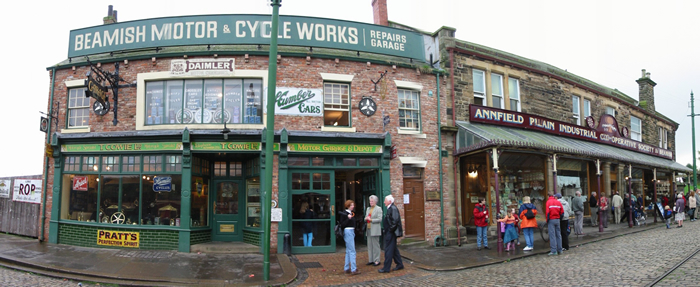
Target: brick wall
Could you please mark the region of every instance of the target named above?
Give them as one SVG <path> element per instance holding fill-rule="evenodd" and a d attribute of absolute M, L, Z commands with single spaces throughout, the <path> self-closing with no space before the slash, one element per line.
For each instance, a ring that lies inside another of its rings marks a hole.
<path fill-rule="evenodd" d="M 64 224 L 60 224 L 59 229 L 59 244 L 77 245 L 78 246 L 103 248 L 118 249 L 123 248 L 100 245 L 97 245 L 97 233 L 99 229 L 117 230 L 121 230 L 133 232 L 139 232 L 140 241 L 139 245 L 139 249 L 161 250 L 177 250 L 178 244 L 179 232 L 171 230 L 134 229 L 120 229 L 115 226 L 103 227 L 105 226 L 93 226 Z"/>

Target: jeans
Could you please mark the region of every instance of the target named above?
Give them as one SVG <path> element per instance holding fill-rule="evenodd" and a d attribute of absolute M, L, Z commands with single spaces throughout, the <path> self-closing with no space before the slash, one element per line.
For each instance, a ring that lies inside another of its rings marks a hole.
<path fill-rule="evenodd" d="M 562 242 L 560 224 L 560 219 L 550 219 L 548 222 L 548 232 L 549 236 L 550 248 L 551 253 L 562 253 Z"/>
<path fill-rule="evenodd" d="M 312 247 L 313 233 L 309 232 L 311 233 L 305 233 L 303 234 L 303 238 L 304 246 L 310 247 L 311 245 Z"/>
<path fill-rule="evenodd" d="M 534 227 L 531 227 L 527 228 L 523 228 L 523 232 L 526 242 L 526 246 L 532 248 L 534 247 Z"/>
<path fill-rule="evenodd" d="M 346 251 L 345 260 L 344 270 L 349 270 L 353 272 L 357 271 L 356 258 L 355 241 L 354 243 L 355 231 L 353 228 L 345 228 L 344 231 L 344 239 L 346 247 Z"/>
<path fill-rule="evenodd" d="M 482 227 L 477 226 L 476 228 L 477 230 L 477 247 L 481 247 L 482 245 L 482 239 L 483 241 L 483 246 L 488 246 L 487 232 L 488 226 Z"/>

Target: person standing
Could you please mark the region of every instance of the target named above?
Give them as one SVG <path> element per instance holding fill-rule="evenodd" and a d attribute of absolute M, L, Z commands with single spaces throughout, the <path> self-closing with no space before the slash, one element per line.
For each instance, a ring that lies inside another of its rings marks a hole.
<path fill-rule="evenodd" d="M 485 205 L 485 198 L 480 198 L 473 211 L 474 219 L 477 231 L 477 250 L 481 250 L 482 242 L 485 249 L 490 249 L 488 246 L 487 232 L 488 230 L 488 219 L 489 215 L 487 207 Z"/>
<path fill-rule="evenodd" d="M 515 242 L 518 238 L 516 223 L 517 222 L 515 209 L 513 209 L 509 212 L 508 212 L 504 218 L 497 220 L 501 223 L 505 225 L 505 229 L 503 237 L 503 240 L 506 247 L 506 251 L 510 251 L 511 249 L 515 250 Z"/>
<path fill-rule="evenodd" d="M 354 211 L 355 205 L 354 200 L 347 200 L 345 203 L 346 210 L 340 212 L 340 223 L 341 227 L 344 231 L 344 239 L 346 247 L 345 263 L 344 267 L 345 273 L 351 275 L 356 275 L 361 273 L 357 268 L 356 261 L 355 238 L 355 233 L 356 219 Z"/>
<path fill-rule="evenodd" d="M 308 247 L 312 247 L 314 221 L 302 221 L 301 225 L 303 234 L 303 240 L 304 246 Z M 309 207 L 308 202 L 302 202 L 300 209 L 301 219 L 314 219 L 314 212 Z"/>
<path fill-rule="evenodd" d="M 696 206 L 699 202 L 700 204 L 700 190 L 695 190 L 695 192 Z M 695 220 L 700 219 L 700 215 L 698 215 L 699 211 L 698 213 L 696 209 L 695 216 Z"/>
<path fill-rule="evenodd" d="M 629 199 L 629 194 L 625 194 L 625 198 L 623 202 L 623 209 L 624 213 L 621 218 L 621 221 L 623 221 L 626 219 L 631 220 L 629 213 L 631 206 L 630 197 Z"/>
<path fill-rule="evenodd" d="M 593 227 L 597 226 L 598 224 L 598 201 L 596 195 L 597 195 L 596 191 L 591 193 L 591 197 L 589 200 L 589 204 L 591 215 L 591 223 Z"/>
<path fill-rule="evenodd" d="M 534 230 L 537 226 L 537 222 L 535 217 L 537 213 L 536 207 L 532 204 L 529 196 L 523 196 L 523 203 L 520 207 L 519 212 L 521 220 L 520 226 L 522 228 L 526 243 L 526 247 L 522 250 L 526 251 L 534 250 Z"/>
<path fill-rule="evenodd" d="M 385 259 L 383 268 L 378 270 L 379 273 L 387 273 L 391 270 L 396 271 L 404 269 L 400 253 L 397 246 L 397 237 L 403 237 L 403 232 L 400 214 L 398 209 L 395 205 L 393 196 L 389 195 L 384 198 L 384 203 L 387 208 L 383 221 L 382 221 L 385 251 Z M 392 258 L 396 265 L 395 269 L 391 269 Z"/>
<path fill-rule="evenodd" d="M 379 241 L 381 236 L 381 224 L 383 212 L 381 207 L 377 206 L 378 197 L 372 194 L 369 198 L 370 206 L 367 208 L 365 220 L 367 225 L 366 234 L 368 241 L 368 265 L 380 266 L 380 253 L 381 253 Z"/>
<path fill-rule="evenodd" d="M 689 217 L 691 222 L 695 221 L 695 215 L 697 204 L 695 193 L 694 191 L 691 191 L 688 197 L 689 207 L 690 208 Z"/>
<path fill-rule="evenodd" d="M 612 207 L 614 214 L 615 224 L 619 224 L 621 220 L 621 210 L 623 202 L 622 198 L 621 197 L 617 191 L 615 191 L 613 196 L 612 199 Z"/>
<path fill-rule="evenodd" d="M 572 209 L 575 216 L 574 229 L 576 235 L 583 235 L 582 224 L 583 226 L 583 216 L 584 210 L 583 199 L 581 195 L 581 191 L 577 190 L 575 193 L 575 196 L 572 201 Z"/>
<path fill-rule="evenodd" d="M 562 251 L 570 249 L 568 238 L 568 230 L 569 226 L 568 224 L 569 220 L 568 220 L 572 212 L 569 204 L 567 200 L 559 193 L 558 192 L 555 196 L 562 206 L 562 214 L 560 218 L 560 223 L 561 241 Z"/>
<path fill-rule="evenodd" d="M 601 217 L 600 221 L 602 225 L 603 224 L 604 228 L 608 228 L 608 215 L 610 211 L 610 205 L 609 201 L 611 201 L 606 197 L 604 192 L 601 192 L 600 197 L 600 202 L 599 207 L 601 211 Z"/>
<path fill-rule="evenodd" d="M 549 198 L 545 205 L 546 216 L 547 220 L 550 246 L 550 253 L 547 255 L 558 255 L 562 253 L 562 242 L 560 226 L 560 218 L 563 212 L 563 207 L 561 203 L 554 197 L 553 193 L 549 192 Z"/>
<path fill-rule="evenodd" d="M 675 219 L 678 223 L 678 224 L 677 228 L 681 228 L 682 226 L 683 221 L 685 217 L 684 211 L 685 206 L 683 196 L 680 192 L 677 197 L 678 199 L 676 200 L 674 209 L 676 213 L 675 218 Z"/>

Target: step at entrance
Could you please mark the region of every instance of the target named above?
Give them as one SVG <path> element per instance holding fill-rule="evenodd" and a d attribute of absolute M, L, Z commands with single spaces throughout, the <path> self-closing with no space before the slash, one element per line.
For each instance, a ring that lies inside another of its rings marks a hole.
<path fill-rule="evenodd" d="M 207 242 L 209 243 L 197 244 L 191 246 L 191 253 L 195 253 L 199 252 L 204 253 L 227 254 L 260 254 L 260 247 L 253 245 L 241 242 Z"/>

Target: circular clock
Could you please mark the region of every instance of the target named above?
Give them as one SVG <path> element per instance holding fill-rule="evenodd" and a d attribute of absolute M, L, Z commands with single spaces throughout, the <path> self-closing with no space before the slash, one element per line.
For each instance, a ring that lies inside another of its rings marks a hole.
<path fill-rule="evenodd" d="M 95 101 L 93 104 L 93 110 L 96 115 L 101 116 L 105 115 L 109 111 L 110 107 L 110 105 L 109 101 L 105 101 L 104 104 L 104 105 L 99 101 Z"/>
<path fill-rule="evenodd" d="M 585 118 L 586 122 L 586 123 L 588 127 L 594 129 L 595 127 L 595 121 L 593 117 L 591 116 Z"/>
<path fill-rule="evenodd" d="M 625 137 L 629 138 L 629 131 L 627 127 L 623 127 L 622 130 L 622 135 Z"/>
<path fill-rule="evenodd" d="M 359 108 L 361 113 L 369 117 L 373 115 L 376 111 L 377 106 L 375 102 L 372 98 L 366 97 L 364 97 L 359 103 Z"/>

